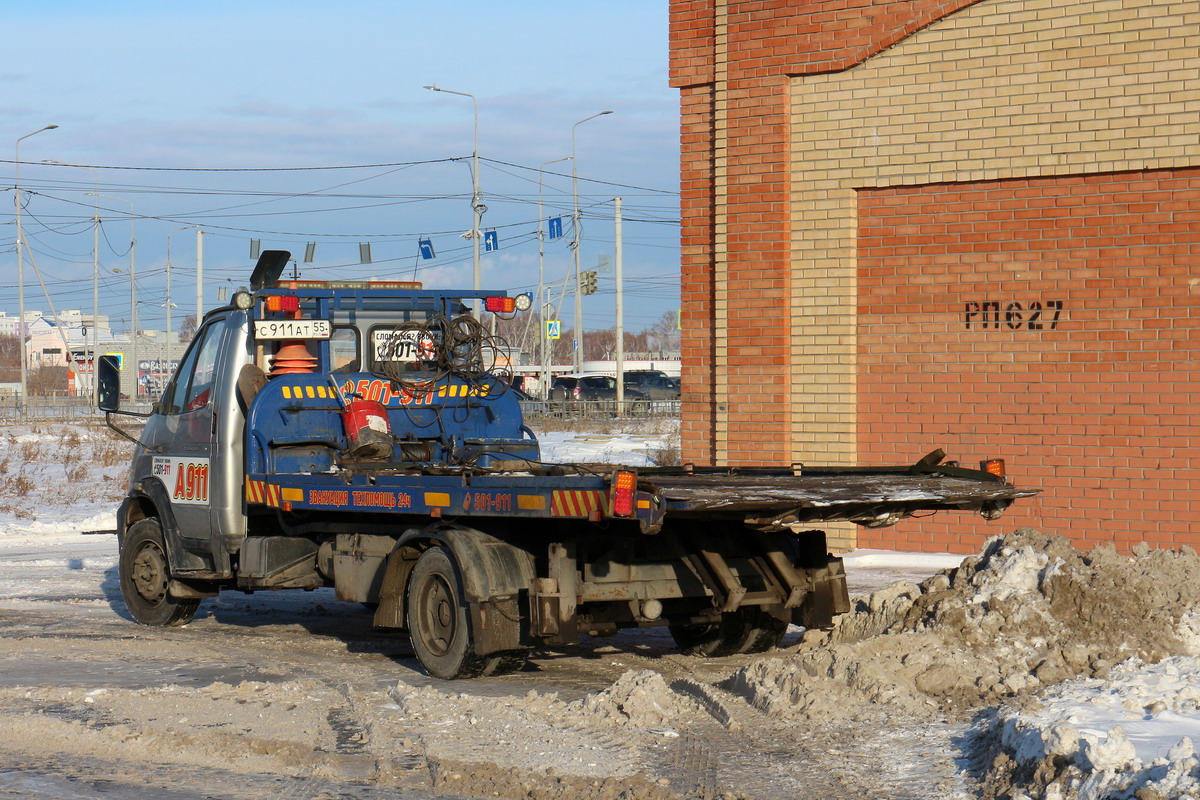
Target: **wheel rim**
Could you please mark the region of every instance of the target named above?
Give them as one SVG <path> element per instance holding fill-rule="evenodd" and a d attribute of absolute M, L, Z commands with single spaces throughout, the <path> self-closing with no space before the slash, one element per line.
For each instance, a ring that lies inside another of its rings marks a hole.
<path fill-rule="evenodd" d="M 140 598 L 151 605 L 157 605 L 163 601 L 167 593 L 168 573 L 165 556 L 159 546 L 147 541 L 138 551 L 133 560 L 131 574 L 133 585 Z"/>
<path fill-rule="evenodd" d="M 417 599 L 418 609 L 417 619 L 419 636 L 426 647 L 434 656 L 443 656 L 450 652 L 457 630 L 457 604 L 455 595 L 446 577 L 440 574 L 433 574 L 428 576 L 422 585 Z"/>

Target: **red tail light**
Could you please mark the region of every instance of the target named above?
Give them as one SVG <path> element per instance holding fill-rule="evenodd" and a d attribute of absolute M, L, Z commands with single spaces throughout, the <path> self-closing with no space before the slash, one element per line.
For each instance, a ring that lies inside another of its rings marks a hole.
<path fill-rule="evenodd" d="M 516 309 L 516 303 L 515 298 L 509 297 L 487 297 L 485 300 L 485 310 L 494 313 L 513 313 Z"/>
<path fill-rule="evenodd" d="M 300 305 L 299 297 L 295 295 L 267 295 L 265 299 L 266 310 L 272 312 L 295 312 L 299 311 Z"/>
<path fill-rule="evenodd" d="M 612 516 L 621 517 L 627 517 L 634 516 L 637 480 L 637 472 L 629 471 L 616 471 L 613 476 L 611 484 L 612 489 L 610 506 Z"/>

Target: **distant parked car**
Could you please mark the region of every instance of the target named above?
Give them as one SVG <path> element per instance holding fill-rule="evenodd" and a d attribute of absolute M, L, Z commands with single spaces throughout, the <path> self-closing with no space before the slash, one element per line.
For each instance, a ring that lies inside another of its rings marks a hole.
<path fill-rule="evenodd" d="M 680 388 L 677 380 L 667 377 L 651 377 L 637 384 L 637 390 L 643 393 L 652 400 L 680 400 Z M 626 390 L 629 391 L 629 383 Z"/>
<path fill-rule="evenodd" d="M 643 383 L 656 379 L 666 379 L 669 377 L 663 370 L 628 370 L 623 373 L 623 380 L 626 387 L 640 388 Z"/>
<path fill-rule="evenodd" d="M 555 377 L 551 388 L 549 399 L 553 401 L 587 401 L 608 400 L 612 401 L 617 399 L 617 380 L 611 376 L 593 373 L 576 373 Z M 645 392 L 627 387 L 624 394 L 626 400 L 644 400 L 649 398 Z"/>
<path fill-rule="evenodd" d="M 635 390 L 643 392 L 652 400 L 678 400 L 680 396 L 680 386 L 678 378 L 671 377 L 661 370 L 632 370 L 623 372 L 623 377 L 626 390 Z"/>

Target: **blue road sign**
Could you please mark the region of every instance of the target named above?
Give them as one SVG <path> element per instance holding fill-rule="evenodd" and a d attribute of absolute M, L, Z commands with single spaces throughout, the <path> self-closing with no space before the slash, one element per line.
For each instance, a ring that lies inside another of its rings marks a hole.
<path fill-rule="evenodd" d="M 435 258 L 434 248 L 430 239 L 419 239 L 419 251 L 421 259 L 429 260 Z"/>
<path fill-rule="evenodd" d="M 558 340 L 561 336 L 561 321 L 557 320 L 548 320 L 546 323 L 546 338 L 552 340 Z"/>
<path fill-rule="evenodd" d="M 484 234 L 484 238 L 485 252 L 492 252 L 499 249 L 498 240 L 498 233 L 495 231 L 486 231 Z"/>
<path fill-rule="evenodd" d="M 563 234 L 563 225 L 561 217 L 548 218 L 548 237 L 552 240 L 562 238 Z"/>

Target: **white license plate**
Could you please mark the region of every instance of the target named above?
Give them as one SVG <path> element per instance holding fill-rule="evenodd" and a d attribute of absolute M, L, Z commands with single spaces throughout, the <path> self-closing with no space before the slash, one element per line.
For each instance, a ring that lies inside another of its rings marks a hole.
<path fill-rule="evenodd" d="M 300 320 L 254 320 L 254 334 L 257 339 L 329 339 L 331 335 L 331 326 L 329 320 L 298 319 Z"/>
<path fill-rule="evenodd" d="M 433 339 L 427 335 L 422 339 L 417 330 L 377 330 L 373 332 L 372 342 L 376 361 L 408 361 L 431 360 L 436 357 L 436 345 Z"/>

